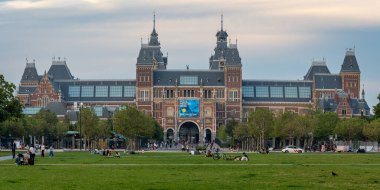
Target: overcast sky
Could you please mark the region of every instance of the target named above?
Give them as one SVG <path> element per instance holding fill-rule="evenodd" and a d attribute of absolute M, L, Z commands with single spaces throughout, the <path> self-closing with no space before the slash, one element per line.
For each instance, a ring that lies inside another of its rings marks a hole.
<path fill-rule="evenodd" d="M 153 11 L 156 10 L 156 27 L 164 54 L 169 53 L 168 69 L 185 69 L 186 65 L 190 65 L 190 69 L 208 69 L 208 60 L 216 44 L 215 34 L 220 27 L 220 15 L 223 10 L 224 25 L 233 43 L 237 40 L 243 67 L 243 79 L 275 79 L 292 80 L 303 79 L 313 59 L 318 60 L 325 58 L 331 73 L 339 73 L 344 57 L 346 48 L 356 47 L 356 55 L 361 71 L 361 81 L 365 86 L 366 98 L 371 108 L 378 102 L 376 98 L 380 91 L 380 10 L 380 1 L 374 0 L 249 0 L 218 1 L 210 0 L 183 0 L 179 2 L 171 0 L 156 1 L 108 0 L 34 0 L 14 1 L 0 0 L 0 73 L 4 74 L 6 79 L 18 85 L 25 67 L 25 59 L 36 60 L 36 65 L 39 75 L 50 68 L 52 57 L 65 57 L 72 74 L 80 79 L 134 79 L 136 59 L 140 48 L 141 38 L 145 44 L 152 29 Z"/>

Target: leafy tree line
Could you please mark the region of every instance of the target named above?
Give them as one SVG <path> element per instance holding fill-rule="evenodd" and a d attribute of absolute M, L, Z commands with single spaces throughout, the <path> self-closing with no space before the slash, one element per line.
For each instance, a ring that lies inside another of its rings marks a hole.
<path fill-rule="evenodd" d="M 303 144 L 304 148 L 310 147 L 314 144 L 329 142 L 335 135 L 339 138 L 334 140 L 353 141 L 361 140 L 366 141 L 380 141 L 380 118 L 371 120 L 364 118 L 355 118 L 339 119 L 337 113 L 328 112 L 324 113 L 320 112 L 312 113 L 301 115 L 291 112 L 285 112 L 281 114 L 273 114 L 269 109 L 259 109 L 249 114 L 248 122 L 243 122 L 239 123 L 234 120 L 230 120 L 226 125 L 219 128 L 218 135 L 219 139 L 227 143 L 227 146 L 232 146 L 238 143 L 242 144 L 244 149 L 255 150 L 263 150 L 268 146 L 268 142 L 272 141 L 272 145 L 276 148 L 280 148 L 286 145 L 295 145 L 299 146 Z"/>

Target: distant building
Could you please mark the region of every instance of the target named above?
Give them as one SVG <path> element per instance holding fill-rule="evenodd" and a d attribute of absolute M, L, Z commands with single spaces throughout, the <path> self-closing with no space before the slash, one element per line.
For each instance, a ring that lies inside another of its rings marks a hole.
<path fill-rule="evenodd" d="M 34 114 L 42 108 L 49 108 L 60 116 L 64 115 L 65 110 L 70 118 L 76 118 L 73 114 L 81 104 L 93 107 L 97 115 L 104 118 L 110 117 L 121 106 L 126 105 L 135 106 L 141 111 L 155 118 L 163 128 L 165 139 L 169 141 L 201 142 L 215 140 L 217 128 L 232 119 L 247 121 L 248 113 L 260 109 L 268 109 L 276 113 L 290 111 L 300 114 L 305 114 L 311 109 L 319 108 L 324 111 L 335 112 L 342 118 L 348 117 L 369 116 L 370 110 L 364 98 L 364 88 L 360 98 L 360 71 L 355 55 L 354 49 L 348 49 L 339 74 L 331 74 L 325 61 L 314 61 L 303 80 L 252 80 L 242 79 L 242 65 L 237 44 L 232 44 L 227 42 L 228 33 L 223 28 L 223 19 L 220 28 L 216 35 L 216 46 L 213 54 L 209 59 L 209 69 L 199 70 L 186 69 L 182 70 L 168 70 L 168 57 L 163 55 L 154 23 L 149 42 L 141 45 L 136 65 L 136 79 L 112 80 L 86 80 L 74 78 L 69 69 L 65 59 L 53 59 L 50 69 L 42 75 L 38 75 L 34 62 L 27 62 L 19 87 L 18 96 L 25 106 L 24 114 Z"/>

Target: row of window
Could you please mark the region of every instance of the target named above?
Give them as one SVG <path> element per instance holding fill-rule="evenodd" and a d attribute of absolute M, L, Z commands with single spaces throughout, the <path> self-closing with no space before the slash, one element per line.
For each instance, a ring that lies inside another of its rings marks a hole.
<path fill-rule="evenodd" d="M 180 84 L 183 85 L 197 85 L 198 83 L 198 76 L 180 76 Z"/>
<path fill-rule="evenodd" d="M 153 94 L 154 98 L 174 98 L 174 90 L 168 90 L 154 89 Z M 207 99 L 213 98 L 215 92 L 216 99 L 217 98 L 224 98 L 224 91 L 223 89 L 219 89 L 215 91 L 211 90 L 204 90 L 203 92 L 203 96 L 206 100 Z M 195 97 L 195 90 L 183 90 L 179 91 L 179 96 L 182 97 Z"/>
<path fill-rule="evenodd" d="M 71 97 L 135 97 L 135 86 L 69 86 L 68 96 Z M 123 90 L 124 87 L 124 92 Z"/>
<path fill-rule="evenodd" d="M 291 87 L 271 86 L 243 86 L 243 97 L 249 97 L 254 98 L 252 97 L 263 98 L 293 98 L 311 98 L 311 87 Z"/>

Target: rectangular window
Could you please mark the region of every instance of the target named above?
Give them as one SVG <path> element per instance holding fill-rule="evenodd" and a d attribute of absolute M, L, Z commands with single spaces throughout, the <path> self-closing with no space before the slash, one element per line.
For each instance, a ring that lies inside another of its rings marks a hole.
<path fill-rule="evenodd" d="M 203 95 L 203 96 L 205 99 L 209 99 L 212 98 L 212 91 L 210 90 L 204 90 Z"/>
<path fill-rule="evenodd" d="M 97 106 L 93 107 L 94 110 L 96 115 L 99 117 L 101 117 L 103 114 L 103 107 Z"/>
<path fill-rule="evenodd" d="M 180 76 L 180 84 L 183 85 L 197 85 L 198 83 L 198 76 Z"/>
<path fill-rule="evenodd" d="M 80 97 L 80 86 L 69 86 L 69 90 L 68 95 L 70 97 Z"/>
<path fill-rule="evenodd" d="M 268 86 L 256 86 L 256 97 L 262 98 L 266 98 L 269 97 Z"/>
<path fill-rule="evenodd" d="M 84 97 L 94 97 L 94 86 L 82 86 L 82 92 L 81 96 Z"/>
<path fill-rule="evenodd" d="M 149 95 L 149 91 L 147 90 L 140 90 L 139 93 L 139 97 L 140 101 L 149 101 L 150 99 Z"/>
<path fill-rule="evenodd" d="M 311 88 L 309 87 L 299 87 L 299 98 L 311 98 Z"/>
<path fill-rule="evenodd" d="M 285 87 L 285 97 L 288 98 L 298 98 L 297 91 L 297 87 Z"/>
<path fill-rule="evenodd" d="M 136 94 L 135 89 L 136 89 L 135 86 L 124 86 L 124 97 L 135 97 L 135 92 Z"/>
<path fill-rule="evenodd" d="M 161 89 L 154 89 L 154 98 L 162 98 L 161 91 Z"/>
<path fill-rule="evenodd" d="M 242 93 L 243 97 L 252 97 L 253 99 L 254 95 L 254 87 L 252 86 L 243 86 L 242 91 L 243 91 Z"/>
<path fill-rule="evenodd" d="M 95 89 L 95 97 L 108 97 L 108 86 L 96 86 Z"/>
<path fill-rule="evenodd" d="M 283 87 L 277 87 L 271 86 L 270 89 L 270 96 L 273 98 L 283 98 Z"/>
<path fill-rule="evenodd" d="M 122 97 L 122 86 L 110 86 L 110 97 Z"/>
<path fill-rule="evenodd" d="M 216 94 L 217 98 L 224 98 L 224 90 L 222 89 L 218 89 L 217 92 L 217 96 Z"/>
<path fill-rule="evenodd" d="M 230 101 L 238 101 L 239 99 L 238 95 L 238 91 L 236 90 L 232 90 L 228 92 L 228 97 Z"/>

